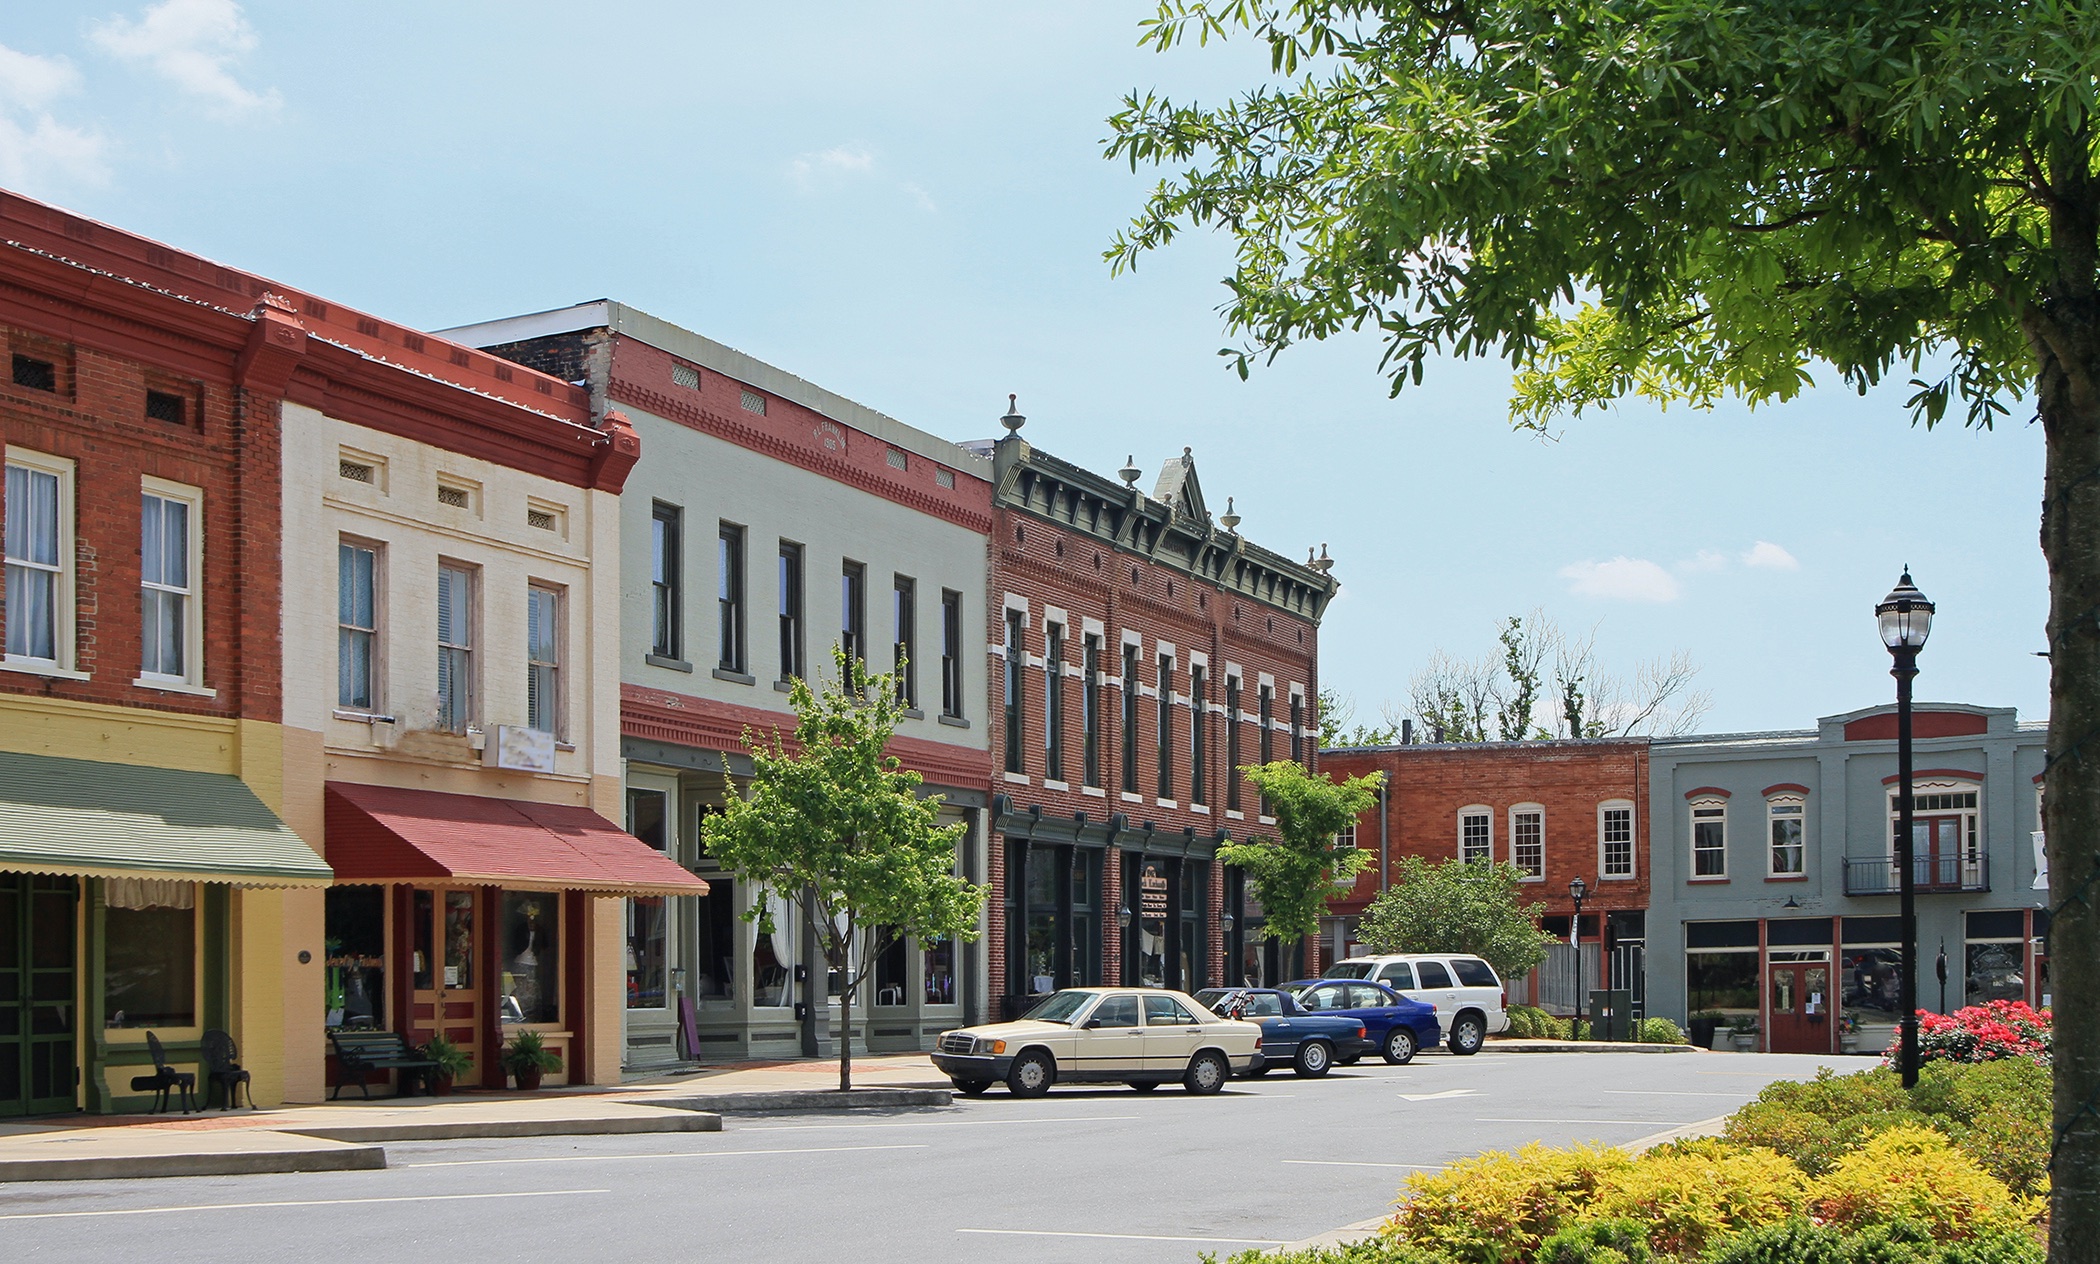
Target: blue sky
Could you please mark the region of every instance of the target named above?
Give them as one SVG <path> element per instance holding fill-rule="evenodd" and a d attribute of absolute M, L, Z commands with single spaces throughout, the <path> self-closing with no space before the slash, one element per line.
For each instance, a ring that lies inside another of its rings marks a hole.
<path fill-rule="evenodd" d="M 1912 429 L 1899 384 L 1861 398 L 1832 383 L 1785 407 L 1659 412 L 1644 405 L 1568 421 L 1547 441 L 1509 429 L 1506 372 L 1496 362 L 1435 363 L 1424 384 L 1389 400 L 1368 339 L 1302 347 L 1243 383 L 1219 362 L 1225 243 L 1195 235 L 1117 279 L 1100 254 L 1155 178 L 1101 160 L 1104 120 L 1131 87 L 1216 98 L 1266 69 L 1252 45 L 1157 55 L 1135 47 L 1143 3 L 845 5 L 840 3 L 306 3 L 287 0 L 48 1 L 0 15 L 0 184 L 373 311 L 431 328 L 611 296 L 685 325 L 930 431 L 958 440 L 988 435 L 1014 391 L 1038 446 L 1107 471 L 1133 451 L 1148 470 L 1190 445 L 1211 504 L 1234 495 L 1248 536 L 1292 555 L 1325 541 L 1345 587 L 1322 629 L 1323 678 L 1369 714 L 1406 696 L 1409 678 L 1435 648 L 1473 656 L 1490 649 L 1498 618 L 1537 609 L 1596 638 L 1607 668 L 1689 649 L 1714 700 L 1706 731 L 1791 727 L 1892 696 L 1870 611 L 1906 562 L 1940 608 L 1919 696 L 2046 711 L 2046 575 L 2037 542 L 2043 440 L 2023 407 L 1994 432 Z"/>

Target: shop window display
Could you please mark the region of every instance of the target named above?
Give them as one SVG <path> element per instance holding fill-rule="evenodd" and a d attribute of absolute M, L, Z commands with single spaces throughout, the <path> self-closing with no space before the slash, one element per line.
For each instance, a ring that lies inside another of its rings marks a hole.
<path fill-rule="evenodd" d="M 502 895 L 504 944 L 502 1020 L 506 1023 L 550 1024 L 559 1022 L 559 898 L 554 892 L 506 891 Z"/>
<path fill-rule="evenodd" d="M 892 1007 L 905 1005 L 907 996 L 906 981 L 909 945 L 901 936 L 884 948 L 876 962 L 874 1005 Z"/>
<path fill-rule="evenodd" d="M 926 944 L 922 949 L 924 1000 L 925 1005 L 951 1005 L 956 1003 L 954 971 L 955 961 L 955 949 L 953 940 L 942 939 Z"/>
<path fill-rule="evenodd" d="M 1868 948 L 1847 945 L 1843 951 L 1844 1006 L 1850 1018 L 1859 1023 L 1896 1024 L 1901 1018 L 1901 950 L 1894 945 Z"/>
<path fill-rule="evenodd" d="M 767 893 L 765 897 L 765 915 L 758 924 L 752 955 L 753 1003 L 760 1006 L 788 1006 L 794 1002 L 793 969 L 796 956 L 795 947 L 799 922 L 792 906 L 779 896 Z"/>
<path fill-rule="evenodd" d="M 626 994 L 628 1009 L 660 1009 L 666 1006 L 668 916 L 665 896 L 631 897 L 627 902 Z"/>
<path fill-rule="evenodd" d="M 697 957 L 693 993 L 699 1000 L 726 999 L 733 996 L 733 966 L 737 928 L 740 922 L 735 910 L 733 879 L 709 877 L 710 890 L 707 896 L 694 901 L 697 907 Z"/>
<path fill-rule="evenodd" d="M 109 1027 L 188 1027 L 197 1025 L 196 953 L 197 887 L 195 883 L 111 878 L 105 884 L 104 1020 Z"/>
<path fill-rule="evenodd" d="M 1717 1011 L 1727 1014 L 1756 1014 L 1760 1007 L 1760 960 L 1757 950 L 1717 952 L 1691 952 L 1686 957 L 1687 1001 L 1689 1013 Z"/>
<path fill-rule="evenodd" d="M 332 887 L 325 892 L 326 1024 L 329 1028 L 385 1029 L 385 946 L 384 889 L 376 886 Z"/>

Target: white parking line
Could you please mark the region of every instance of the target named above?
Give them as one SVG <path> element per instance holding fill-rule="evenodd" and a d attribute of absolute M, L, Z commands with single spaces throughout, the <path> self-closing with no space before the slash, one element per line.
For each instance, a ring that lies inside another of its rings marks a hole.
<path fill-rule="evenodd" d="M 1429 1170 L 1438 1170 L 1436 1165 L 1422 1165 L 1397 1163 L 1307 1160 L 1281 1160 L 1284 1164 L 1326 1166 L 1335 1166 L 1392 1169 Z"/>
<path fill-rule="evenodd" d="M 1 1221 L 61 1218 L 79 1218 L 162 1214 L 180 1212 L 391 1203 L 435 1202 L 593 1195 L 611 1193 L 609 1189 L 560 1190 L 387 1197 L 370 1197 L 318 1200 L 298 1200 L 79 1211 L 0 1214 Z"/>
<path fill-rule="evenodd" d="M 1282 1240 L 1226 1237 L 1212 1237 L 1060 1231 L 1040 1231 L 976 1228 L 957 1228 L 956 1232 L 966 1234 L 1013 1236 L 1033 1236 L 1106 1240 L 1160 1241 L 1214 1244 L 1243 1244 L 1273 1246 L 1285 1245 Z"/>
<path fill-rule="evenodd" d="M 596 1162 L 715 1158 L 869 1151 L 887 1151 L 930 1148 L 927 1144 L 900 1144 L 896 1145 L 880 1145 L 685 1152 L 679 1151 L 649 1154 L 593 1155 L 571 1155 L 497 1159 L 440 1161 L 396 1165 L 414 1168 L 504 1165 L 563 1162 Z"/>
<path fill-rule="evenodd" d="M 735 1128 L 736 1132 L 807 1131 L 897 1128 L 957 1128 L 983 1126 L 1010 1126 L 1057 1123 L 1120 1122 L 1139 1120 L 1140 1116 L 1082 1116 L 1009 1119 L 989 1119 L 950 1121 L 930 1120 L 913 1120 L 858 1123 L 802 1125 L 765 1125 Z"/>
<path fill-rule="evenodd" d="M 1679 1096 L 1723 1097 L 1742 1099 L 1742 1093 L 1707 1091 L 1638 1090 L 1637 1090 L 1602 1090 L 1605 1094 L 1628 1095 L 1656 1095 Z"/>

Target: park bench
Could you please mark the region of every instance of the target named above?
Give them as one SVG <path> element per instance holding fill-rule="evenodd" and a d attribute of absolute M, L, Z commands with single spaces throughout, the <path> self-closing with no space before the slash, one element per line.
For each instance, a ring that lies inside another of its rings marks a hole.
<path fill-rule="evenodd" d="M 389 1031 L 359 1031 L 341 1030 L 328 1033 L 335 1052 L 340 1073 L 330 1099 L 335 1100 L 346 1078 L 353 1075 L 365 1098 L 369 1100 L 368 1074 L 374 1071 L 397 1070 L 402 1071 L 401 1092 L 406 1094 L 414 1080 L 420 1077 L 427 1083 L 434 1076 L 438 1064 L 410 1045 L 397 1033 Z"/>

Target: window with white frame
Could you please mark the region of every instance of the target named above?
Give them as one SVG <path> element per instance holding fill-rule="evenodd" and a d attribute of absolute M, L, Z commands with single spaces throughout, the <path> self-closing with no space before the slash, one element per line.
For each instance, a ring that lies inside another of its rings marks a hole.
<path fill-rule="evenodd" d="M 1632 879 L 1635 875 L 1634 832 L 1633 804 L 1625 801 L 1608 801 L 1599 806 L 1599 845 L 1598 872 L 1602 879 Z"/>
<path fill-rule="evenodd" d="M 338 706 L 361 711 L 376 711 L 383 705 L 379 671 L 380 663 L 378 598 L 380 583 L 380 556 L 378 546 L 345 539 L 339 542 L 338 610 Z"/>
<path fill-rule="evenodd" d="M 528 587 L 527 634 L 528 656 L 527 723 L 530 729 L 559 736 L 561 732 L 561 592 L 555 588 L 535 584 Z"/>
<path fill-rule="evenodd" d="M 196 590 L 200 491 L 148 479 L 142 498 L 141 558 L 141 679 L 142 683 L 194 683 L 197 677 L 198 607 Z"/>
<path fill-rule="evenodd" d="M 1545 871 L 1544 860 L 1544 846 L 1543 807 L 1535 804 L 1523 804 L 1511 809 L 1511 861 L 1523 872 L 1526 880 L 1543 880 Z"/>
<path fill-rule="evenodd" d="M 5 557 L 5 653 L 7 663 L 67 670 L 73 667 L 74 570 L 72 564 L 73 462 L 16 448 L 6 449 L 4 492 L 5 506 L 4 524 L 0 524 L 0 547 Z"/>
<path fill-rule="evenodd" d="M 440 564 L 437 597 L 438 647 L 437 724 L 444 731 L 463 734 L 476 718 L 476 696 L 474 670 L 475 629 L 475 577 L 472 569 L 452 564 Z"/>
<path fill-rule="evenodd" d="M 1689 805 L 1693 879 L 1724 879 L 1726 875 L 1726 808 L 1724 799 L 1703 799 L 1694 801 Z"/>
<path fill-rule="evenodd" d="M 1805 875 L 1805 799 L 1799 795 L 1775 795 L 1767 800 L 1768 830 L 1770 840 L 1769 875 L 1775 877 L 1795 877 Z"/>
<path fill-rule="evenodd" d="M 1459 858 L 1466 862 L 1487 862 L 1493 859 L 1492 810 L 1484 805 L 1462 808 L 1459 814 Z"/>
<path fill-rule="evenodd" d="M 1920 779 L 1914 787 L 1913 860 L 1916 881 L 1919 885 L 1976 887 L 1982 882 L 1984 864 L 1979 812 L 1980 788 L 1974 781 L 1943 779 Z M 1900 795 L 1892 785 L 1888 798 L 1890 862 L 1894 870 L 1894 846 L 1900 822 Z"/>

